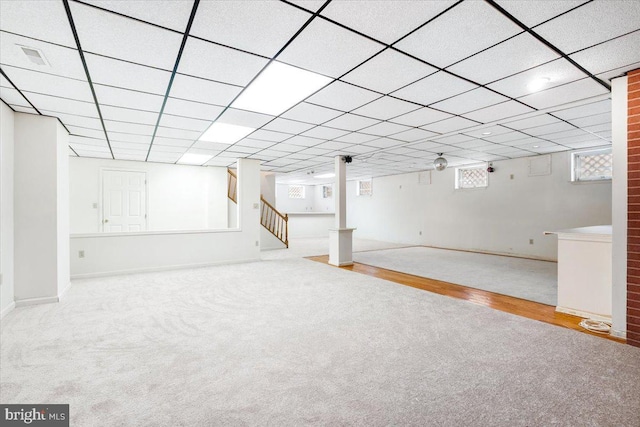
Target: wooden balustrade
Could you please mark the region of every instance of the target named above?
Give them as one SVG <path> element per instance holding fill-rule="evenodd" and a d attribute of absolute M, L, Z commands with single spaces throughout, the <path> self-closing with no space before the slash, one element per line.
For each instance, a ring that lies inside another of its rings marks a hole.
<path fill-rule="evenodd" d="M 265 200 L 261 194 L 260 217 L 261 226 L 263 226 L 277 238 L 285 244 L 288 249 L 288 214 L 281 214 L 278 210 Z M 232 170 L 228 169 L 228 198 L 237 204 L 237 176 Z"/>

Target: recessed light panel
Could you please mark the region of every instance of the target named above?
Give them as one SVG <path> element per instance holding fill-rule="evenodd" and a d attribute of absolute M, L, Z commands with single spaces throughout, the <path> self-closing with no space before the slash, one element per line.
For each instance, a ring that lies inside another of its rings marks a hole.
<path fill-rule="evenodd" d="M 540 77 L 531 81 L 528 85 L 529 90 L 534 91 L 534 92 L 540 90 L 546 86 L 550 82 L 550 78 L 546 77 Z"/>
<path fill-rule="evenodd" d="M 185 153 L 177 162 L 178 164 L 195 165 L 203 165 L 213 157 L 212 155 L 197 154 L 191 153 Z"/>
<path fill-rule="evenodd" d="M 263 71 L 245 90 L 233 103 L 231 107 L 277 116 L 292 107 L 332 81 L 332 79 L 327 77 L 279 62 L 273 61 Z"/>
<path fill-rule="evenodd" d="M 199 139 L 201 141 L 229 144 L 233 144 L 242 139 L 257 129 L 253 128 L 225 123 L 216 122 L 209 127 Z"/>
<path fill-rule="evenodd" d="M 331 178 L 335 177 L 335 174 L 333 173 L 327 173 L 323 174 L 315 175 L 314 178 L 321 179 Z"/>

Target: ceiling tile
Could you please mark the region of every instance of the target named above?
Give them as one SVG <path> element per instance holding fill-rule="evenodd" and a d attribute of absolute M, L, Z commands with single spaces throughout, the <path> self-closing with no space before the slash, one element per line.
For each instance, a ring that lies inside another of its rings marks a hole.
<path fill-rule="evenodd" d="M 623 0 L 591 1 L 590 2 L 574 10 L 535 28 L 536 32 L 557 47 L 566 54 L 591 46 L 638 29 L 640 21 L 640 2 Z M 615 9 L 615 13 L 610 12 Z"/>
<path fill-rule="evenodd" d="M 339 111 L 302 102 L 292 108 L 283 114 L 282 117 L 294 120 L 296 120 L 308 123 L 321 124 L 343 114 Z"/>
<path fill-rule="evenodd" d="M 149 144 L 151 141 L 151 137 L 146 135 L 141 135 L 124 133 L 116 132 L 109 132 L 109 137 L 110 141 L 115 142 L 128 142 L 144 144 Z"/>
<path fill-rule="evenodd" d="M 5 66 L 9 65 L 55 75 L 84 80 L 86 76 L 78 51 L 75 49 L 55 45 L 3 32 L 0 38 L 0 62 Z M 43 54 L 49 65 L 37 65 L 30 61 L 20 46 L 37 49 Z M 3 7 L 7 2 L 2 2 Z"/>
<path fill-rule="evenodd" d="M 93 138 L 105 138 L 103 130 L 83 128 L 84 127 L 71 126 L 67 126 L 67 128 L 71 134 Z"/>
<path fill-rule="evenodd" d="M 439 67 L 446 67 L 479 51 L 485 49 L 522 31 L 519 27 L 503 16 L 487 3 L 479 1 L 466 1 L 460 3 L 455 7 L 398 43 L 396 47 Z M 487 31 L 488 27 L 492 31 Z"/>
<path fill-rule="evenodd" d="M 79 101 L 32 93 L 25 93 L 29 100 L 34 104 L 36 108 L 45 110 L 65 113 L 70 114 L 76 114 L 88 117 L 99 117 L 96 107 L 94 102 Z"/>
<path fill-rule="evenodd" d="M 589 126 L 593 126 L 598 124 L 607 123 L 611 122 L 611 113 L 604 113 L 602 114 L 598 114 L 569 120 L 571 123 L 579 127 Z"/>
<path fill-rule="evenodd" d="M 177 139 L 161 137 L 156 136 L 154 139 L 154 146 L 157 144 L 163 146 L 184 147 L 188 147 L 192 145 L 193 141 L 191 140 Z M 221 144 L 221 149 L 226 147 L 229 145 Z"/>
<path fill-rule="evenodd" d="M 241 88 L 239 87 L 188 76 L 177 74 L 174 80 L 170 94 L 171 97 L 217 105 L 227 106 L 240 92 Z"/>
<path fill-rule="evenodd" d="M 277 118 L 267 124 L 263 127 L 265 130 L 269 130 L 286 133 L 293 134 L 298 134 L 310 129 L 316 125 L 293 120 L 286 119 L 282 118 Z"/>
<path fill-rule="evenodd" d="M 95 83 L 152 93 L 164 96 L 167 90 L 168 84 L 171 76 L 170 72 L 103 57 L 87 53 L 85 56 L 92 80 Z"/>
<path fill-rule="evenodd" d="M 304 30 L 283 52 L 278 58 L 278 60 L 318 73 L 333 77 L 339 77 L 383 48 L 383 46 L 338 26 L 321 19 L 314 19 Z"/>
<path fill-rule="evenodd" d="M 411 129 L 410 127 L 389 122 L 381 122 L 377 124 L 361 130 L 361 132 L 378 136 L 388 136 L 397 133 L 403 132 Z"/>
<path fill-rule="evenodd" d="M 318 144 L 323 142 L 323 140 L 321 139 L 313 138 L 302 136 L 295 136 L 285 141 L 289 144 L 293 144 L 298 145 L 304 147 L 310 147 L 318 145 Z"/>
<path fill-rule="evenodd" d="M 557 118 L 545 113 L 527 118 L 518 120 L 516 119 L 503 123 L 503 125 L 509 128 L 520 130 L 556 123 L 561 122 Z"/>
<path fill-rule="evenodd" d="M 494 122 L 497 121 L 534 111 L 533 109 L 515 101 L 508 101 L 464 114 L 464 117 L 484 123 Z"/>
<path fill-rule="evenodd" d="M 261 127 L 274 119 L 274 116 L 242 110 L 232 108 L 228 108 L 218 119 L 219 122 L 254 128 L 256 129 Z"/>
<path fill-rule="evenodd" d="M 311 16 L 308 12 L 302 11 L 278 1 L 208 1 L 200 3 L 190 34 L 229 46 L 270 57 L 274 56 Z"/>
<path fill-rule="evenodd" d="M 11 87 L 7 86 L 2 86 L 0 89 L 0 98 L 8 104 L 12 105 L 16 105 L 20 106 L 29 107 L 29 104 L 23 96 L 15 89 Z"/>
<path fill-rule="evenodd" d="M 593 74 L 597 74 L 638 62 L 640 61 L 640 30 L 633 33 L 607 42 L 571 55 L 570 58 L 574 60 Z M 640 27 L 640 22 L 637 26 Z"/>
<path fill-rule="evenodd" d="M 602 80 L 609 83 L 613 79 L 625 75 L 628 71 L 633 70 L 640 68 L 640 62 L 634 62 L 636 63 L 631 63 L 622 67 L 606 71 L 606 72 L 595 75 Z"/>
<path fill-rule="evenodd" d="M 528 94 L 536 92 L 528 86 L 536 79 L 541 78 L 548 78 L 549 82 L 545 88 L 550 88 L 581 79 L 585 77 L 584 73 L 564 59 L 559 59 L 554 61 L 504 79 L 488 85 L 488 87 L 508 96 L 516 98 Z"/>
<path fill-rule="evenodd" d="M 543 22 L 553 18 L 571 9 L 587 2 L 587 0 L 544 0 L 544 8 L 539 2 L 527 0 L 498 0 L 497 3 L 520 21 L 529 27 L 535 26 Z"/>
<path fill-rule="evenodd" d="M 608 90 L 590 78 L 586 78 L 581 80 L 564 85 L 530 94 L 519 98 L 519 100 L 535 108 L 540 109 L 561 105 L 575 101 L 603 94 L 608 93 Z"/>
<path fill-rule="evenodd" d="M 125 1 L 119 0 L 85 0 L 85 2 L 93 5 L 141 20 L 182 32 L 185 31 L 191 12 L 193 5 L 193 0 L 171 1 L 167 1 L 129 0 Z"/>
<path fill-rule="evenodd" d="M 268 63 L 267 59 L 197 39 L 189 36 L 178 69 L 178 73 L 214 80 L 220 82 L 244 86 L 250 82 Z"/>
<path fill-rule="evenodd" d="M 71 9 L 78 34 L 81 41 L 82 49 L 87 52 L 100 54 L 141 64 L 158 67 L 167 70 L 172 70 L 182 41 L 182 35 L 121 16 L 99 10 L 89 6 L 74 2 L 70 2 Z"/>
<path fill-rule="evenodd" d="M 347 113 L 334 119 L 330 121 L 325 123 L 325 125 L 334 128 L 347 130 L 351 131 L 355 131 L 364 128 L 380 122 L 377 120 L 361 116 Z"/>
<path fill-rule="evenodd" d="M 527 33 L 523 33 L 498 45 L 471 57 L 448 68 L 448 70 L 482 84 L 486 84 L 516 73 L 521 72 L 559 58 L 559 55 Z"/>
<path fill-rule="evenodd" d="M 163 96 L 150 94 L 95 84 L 94 88 L 99 103 L 113 106 L 150 111 L 160 111 L 164 98 Z"/>
<path fill-rule="evenodd" d="M 178 116 L 189 117 L 212 121 L 216 119 L 223 110 L 224 106 L 206 104 L 206 103 L 190 101 L 169 97 L 165 106 L 164 113 Z"/>
<path fill-rule="evenodd" d="M 37 39 L 44 40 L 70 47 L 76 48 L 75 42 L 64 7 L 63 2 L 37 2 L 37 7 L 28 7 L 30 4 L 23 1 L 2 1 L 1 5 L 0 22 L 0 29 Z M 3 32 L 2 37 L 4 38 L 6 34 Z"/>
<path fill-rule="evenodd" d="M 431 105 L 433 108 L 455 114 L 461 114 L 476 110 L 495 104 L 507 101 L 508 99 L 503 96 L 484 88 L 478 88 Z"/>
<path fill-rule="evenodd" d="M 304 136 L 322 139 L 332 139 L 340 137 L 345 135 L 350 132 L 344 130 L 336 129 L 324 126 L 317 126 L 303 133 L 302 136 Z"/>
<path fill-rule="evenodd" d="M 491 126 L 485 126 L 480 128 L 465 132 L 465 134 L 476 138 L 485 138 L 492 135 L 494 136 L 512 132 L 512 130 L 500 125 L 495 125 Z"/>
<path fill-rule="evenodd" d="M 464 92 L 477 88 L 478 86 L 444 72 L 439 72 L 428 77 L 394 92 L 393 96 L 419 103 L 424 105 L 428 105 L 441 100 L 446 99 Z"/>
<path fill-rule="evenodd" d="M 91 92 L 90 87 L 87 81 L 78 80 L 27 70 L 23 70 L 10 67 L 2 67 L 5 72 L 18 89 L 22 91 L 34 92 L 44 94 L 72 99 L 89 102 L 93 102 L 93 98 Z"/>
<path fill-rule="evenodd" d="M 401 115 L 405 114 L 410 111 L 416 110 L 420 106 L 394 98 L 387 96 L 385 96 L 353 111 L 354 114 L 356 114 L 381 120 L 386 120 Z"/>
<path fill-rule="evenodd" d="M 283 133 L 265 130 L 264 129 L 260 129 L 249 135 L 253 139 L 257 139 L 266 141 L 279 142 L 286 140 L 292 135 Z"/>
<path fill-rule="evenodd" d="M 437 71 L 436 69 L 396 51 L 395 50 L 387 49 L 343 77 L 342 80 L 364 87 L 372 89 L 382 93 L 387 94 Z"/>
<path fill-rule="evenodd" d="M 549 124 L 542 126 L 530 128 L 526 129 L 526 133 L 533 136 L 540 136 L 540 137 L 544 136 L 558 132 L 571 130 L 575 129 L 575 127 L 565 122 L 556 122 L 558 123 Z"/>
<path fill-rule="evenodd" d="M 390 121 L 410 126 L 421 126 L 448 118 L 452 117 L 451 114 L 425 107 L 394 118 L 390 120 Z"/>
<path fill-rule="evenodd" d="M 450 132 L 457 131 L 471 127 L 476 125 L 479 123 L 460 117 L 452 117 L 452 118 L 429 124 L 421 127 L 421 128 L 429 131 L 438 133 L 442 134 Z"/>
<path fill-rule="evenodd" d="M 551 112 L 552 114 L 563 119 L 568 120 L 599 114 L 611 112 L 611 99 L 604 100 L 579 106 Z"/>
<path fill-rule="evenodd" d="M 351 133 L 335 139 L 338 141 L 357 144 L 364 143 L 378 138 L 378 137 L 371 135 L 355 132 Z"/>
<path fill-rule="evenodd" d="M 308 102 L 347 112 L 359 107 L 380 97 L 380 94 L 339 81 L 335 81 L 313 95 L 306 100 Z"/>
<path fill-rule="evenodd" d="M 366 145 L 379 148 L 388 148 L 401 146 L 406 144 L 406 142 L 388 138 L 379 138 L 374 140 L 366 142 Z"/>
<path fill-rule="evenodd" d="M 160 126 L 181 129 L 190 130 L 198 132 L 202 132 L 206 130 L 211 124 L 213 120 L 202 120 L 185 117 L 173 116 L 174 115 L 163 114 L 160 122 Z"/>
<path fill-rule="evenodd" d="M 13 110 L 17 112 L 20 112 L 32 114 L 37 114 L 37 113 L 32 107 L 28 107 L 19 105 L 10 105 Z"/>
<path fill-rule="evenodd" d="M 102 105 L 101 110 L 102 115 L 105 120 L 120 121 L 145 124 L 150 125 L 155 125 L 158 118 L 158 112 L 150 112 L 110 106 Z"/>
<path fill-rule="evenodd" d="M 55 112 L 51 112 L 46 110 L 39 110 L 43 115 L 56 117 L 60 119 L 62 123 L 66 126 L 74 126 L 87 128 L 92 129 L 103 130 L 101 121 L 97 118 L 89 117 L 85 117 L 77 115 L 73 115 Z"/>
<path fill-rule="evenodd" d="M 322 11 L 322 15 L 327 17 L 385 43 L 391 44 L 403 36 L 434 17 L 453 4 L 455 0 L 439 1 L 406 0 L 400 2 L 387 0 L 370 2 L 364 8 L 359 2 L 341 1 L 333 1 Z"/>
<path fill-rule="evenodd" d="M 156 137 L 157 136 L 169 138 L 184 139 L 189 139 L 193 141 L 197 140 L 201 136 L 202 132 L 200 131 L 194 131 L 181 129 L 177 129 L 159 126 L 156 133 Z"/>
<path fill-rule="evenodd" d="M 415 129 L 410 129 L 403 132 L 397 133 L 390 136 L 394 139 L 397 139 L 408 142 L 413 142 L 426 139 L 437 135 L 438 134 L 421 129 L 413 128 Z"/>

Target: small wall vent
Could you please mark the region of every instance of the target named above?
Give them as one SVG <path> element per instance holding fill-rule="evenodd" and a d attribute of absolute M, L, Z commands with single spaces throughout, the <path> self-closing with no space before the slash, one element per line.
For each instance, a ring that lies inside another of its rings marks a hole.
<path fill-rule="evenodd" d="M 44 55 L 39 49 L 23 46 L 17 45 L 23 52 L 31 63 L 41 66 L 49 66 L 49 65 Z"/>

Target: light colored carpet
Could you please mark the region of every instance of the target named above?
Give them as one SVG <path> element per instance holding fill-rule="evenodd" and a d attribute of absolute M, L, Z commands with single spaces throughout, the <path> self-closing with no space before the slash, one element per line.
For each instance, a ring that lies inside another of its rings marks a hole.
<path fill-rule="evenodd" d="M 289 259 L 236 265 L 76 281 L 62 303 L 16 309 L 3 319 L 0 340 L 0 400 L 4 403 L 70 403 L 72 426 L 366 425 L 465 426 L 640 426 L 640 349 L 362 275 L 304 259 Z"/>
<path fill-rule="evenodd" d="M 476 288 L 555 306 L 557 305 L 557 263 L 527 259 L 424 247 L 408 247 L 403 248 L 356 253 L 352 256 L 354 261 L 387 269 Z"/>

